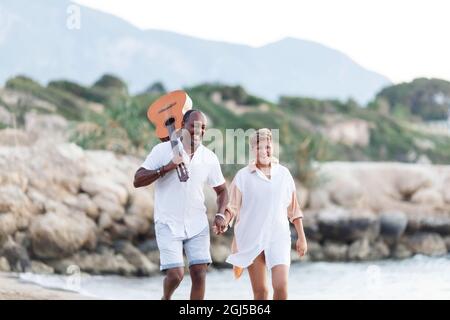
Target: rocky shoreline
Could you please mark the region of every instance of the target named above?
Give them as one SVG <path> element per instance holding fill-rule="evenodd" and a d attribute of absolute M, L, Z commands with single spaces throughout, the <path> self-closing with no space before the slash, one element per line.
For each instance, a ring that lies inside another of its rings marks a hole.
<path fill-rule="evenodd" d="M 56 139 L 56 134 L 45 135 L 45 130 L 39 127 L 39 121 L 34 121 L 34 131 L 0 130 L 0 272 L 24 272 L 69 274 L 74 267 L 92 274 L 116 274 L 128 276 L 148 276 L 159 274 L 159 255 L 154 237 L 153 216 L 153 187 L 136 190 L 132 184 L 132 176 L 143 160 L 106 151 L 86 151 L 75 145 Z M 359 261 L 391 258 L 402 259 L 416 254 L 443 255 L 450 251 L 450 166 L 389 163 L 336 163 L 321 164 L 318 173 L 322 180 L 318 188 L 310 191 L 298 184 L 298 196 L 305 213 L 304 224 L 309 246 L 309 254 L 303 259 L 314 261 Z M 229 267 L 224 261 L 231 248 L 231 231 L 224 237 L 212 236 L 212 254 L 215 268 Z M 210 218 L 216 210 L 214 190 L 204 189 Z M 299 260 L 293 251 L 293 261 Z M 30 132 L 39 132 L 39 137 Z"/>

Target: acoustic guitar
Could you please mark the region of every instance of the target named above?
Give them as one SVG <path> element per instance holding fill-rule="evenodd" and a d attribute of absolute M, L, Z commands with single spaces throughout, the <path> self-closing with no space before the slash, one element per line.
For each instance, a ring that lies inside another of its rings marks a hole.
<path fill-rule="evenodd" d="M 156 129 L 155 132 L 161 141 L 166 141 L 170 140 L 173 153 L 180 153 L 177 137 L 177 132 L 182 126 L 182 121 L 184 113 L 192 108 L 192 101 L 185 91 L 181 90 L 177 90 L 164 95 L 151 104 L 148 109 L 147 114 L 148 119 L 153 123 Z M 186 182 L 189 178 L 188 172 L 184 163 L 180 163 L 177 167 L 177 172 L 180 182 Z"/>

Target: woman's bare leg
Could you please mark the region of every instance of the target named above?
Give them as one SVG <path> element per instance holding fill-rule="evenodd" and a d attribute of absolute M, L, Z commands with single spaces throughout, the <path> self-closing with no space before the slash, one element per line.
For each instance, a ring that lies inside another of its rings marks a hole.
<path fill-rule="evenodd" d="M 273 267 L 271 271 L 272 273 L 273 298 L 273 300 L 287 300 L 288 296 L 288 280 L 289 266 L 280 264 Z"/>
<path fill-rule="evenodd" d="M 265 257 L 263 251 L 254 261 L 248 268 L 250 278 L 253 292 L 254 296 L 254 300 L 268 300 L 268 291 L 266 270 Z"/>

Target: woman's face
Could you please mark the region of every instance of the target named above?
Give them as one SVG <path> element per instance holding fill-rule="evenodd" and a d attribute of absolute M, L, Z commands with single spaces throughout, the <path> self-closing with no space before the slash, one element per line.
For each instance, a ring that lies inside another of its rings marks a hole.
<path fill-rule="evenodd" d="M 265 138 L 261 140 L 260 140 L 258 144 L 254 147 L 253 148 L 254 155 L 257 163 L 262 165 L 266 165 L 270 164 L 273 150 L 272 143 L 271 139 Z"/>

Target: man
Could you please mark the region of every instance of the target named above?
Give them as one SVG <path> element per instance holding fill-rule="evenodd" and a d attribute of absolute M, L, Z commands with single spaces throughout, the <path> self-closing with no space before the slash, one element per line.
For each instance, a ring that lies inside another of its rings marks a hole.
<path fill-rule="evenodd" d="M 187 256 L 192 284 L 190 298 L 194 300 L 200 300 L 204 298 L 207 266 L 211 263 L 209 226 L 204 201 L 203 187 L 205 183 L 214 188 L 217 195 L 218 212 L 215 217 L 214 223 L 217 233 L 223 233 L 226 227 L 224 214 L 228 200 L 228 194 L 224 178 L 216 155 L 201 143 L 206 127 L 206 117 L 199 111 L 191 109 L 184 114 L 182 125 L 182 132 L 179 142 L 181 142 L 181 154 L 173 153 L 170 141 L 160 143 L 153 148 L 135 175 L 134 184 L 136 188 L 150 185 L 155 181 L 155 205 L 154 214 L 156 239 L 160 253 L 160 269 L 166 271 L 163 286 L 163 299 L 169 299 L 184 277 L 184 270 L 183 247 Z M 180 182 L 176 170 L 181 161 L 185 164 L 190 178 L 185 182 Z"/>

